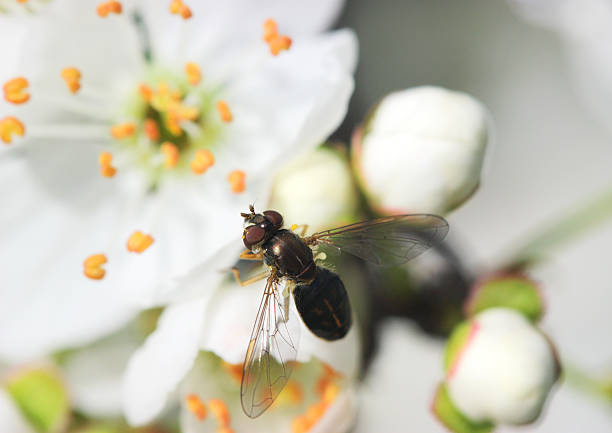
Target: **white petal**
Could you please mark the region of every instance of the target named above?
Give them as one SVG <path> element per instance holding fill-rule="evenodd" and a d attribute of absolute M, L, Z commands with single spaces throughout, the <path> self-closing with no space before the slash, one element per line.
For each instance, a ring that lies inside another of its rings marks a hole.
<path fill-rule="evenodd" d="M 62 366 L 62 370 L 70 389 L 70 393 L 74 407 L 86 414 L 93 417 L 120 417 L 122 412 L 121 384 L 126 366 L 129 359 L 138 346 L 136 338 L 127 332 L 123 332 L 69 354 Z"/>
<path fill-rule="evenodd" d="M 336 398 L 321 418 L 309 431 L 311 433 L 344 433 L 350 431 L 354 424 L 357 413 L 357 397 L 355 389 L 350 388 L 341 392 Z"/>
<path fill-rule="evenodd" d="M 241 52 L 247 52 L 249 47 L 256 44 L 265 44 L 262 40 L 264 20 L 272 17 L 278 22 L 280 32 L 294 38 L 304 35 L 309 35 L 325 30 L 334 22 L 343 4 L 343 0 L 315 0 L 305 3 L 299 0 L 270 0 L 254 2 L 247 0 L 232 0 L 221 2 L 210 0 L 200 0 L 196 2 L 187 3 L 193 12 L 193 17 L 187 20 L 169 13 L 167 3 L 152 4 L 145 0 L 143 4 L 143 12 L 151 39 L 154 59 L 173 63 L 179 59 L 183 61 L 197 53 L 208 51 L 213 59 L 218 58 L 227 50 L 238 50 L 232 54 L 239 56 Z M 218 55 L 211 55 L 214 50 Z"/>
<path fill-rule="evenodd" d="M 27 423 L 20 411 L 8 393 L 1 389 L 0 390 L 0 431 L 4 432 L 19 433 L 34 433 L 35 429 Z"/>
<path fill-rule="evenodd" d="M 128 364 L 124 380 L 123 394 L 125 414 L 129 423 L 133 425 L 141 425 L 150 421 L 162 411 L 170 394 L 174 391 L 178 384 L 188 372 L 197 356 L 199 335 L 201 331 L 206 303 L 205 298 L 194 301 L 174 305 L 165 310 L 160 318 L 157 328 L 147 339 L 143 346 L 133 355 Z"/>

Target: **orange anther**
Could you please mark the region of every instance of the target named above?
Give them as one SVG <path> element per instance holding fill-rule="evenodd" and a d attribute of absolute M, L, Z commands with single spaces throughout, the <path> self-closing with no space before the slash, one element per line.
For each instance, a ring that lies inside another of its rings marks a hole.
<path fill-rule="evenodd" d="M 265 42 L 269 42 L 272 38 L 278 34 L 278 28 L 277 24 L 275 20 L 271 18 L 269 18 L 264 22 L 263 26 L 264 30 L 263 39 Z"/>
<path fill-rule="evenodd" d="M 98 4 L 97 9 L 97 14 L 101 17 L 106 17 L 110 13 L 120 14 L 122 11 L 122 4 L 118 1 L 107 1 L 102 3 Z"/>
<path fill-rule="evenodd" d="M 199 397 L 195 394 L 188 394 L 185 398 L 185 402 L 188 410 L 200 421 L 202 421 L 206 418 L 207 412 L 206 408 Z"/>
<path fill-rule="evenodd" d="M 151 141 L 155 141 L 159 140 L 161 136 L 159 128 L 157 124 L 157 122 L 152 119 L 146 119 L 143 126 L 144 131 L 147 136 Z"/>
<path fill-rule="evenodd" d="M 165 157 L 165 165 L 167 168 L 171 168 L 177 165 L 180 155 L 179 150 L 177 146 L 170 142 L 162 143 L 160 148 Z"/>
<path fill-rule="evenodd" d="M 192 62 L 188 62 L 185 66 L 185 72 L 187 76 L 189 83 L 194 86 L 200 83 L 201 79 L 201 71 L 199 67 L 196 63 Z"/>
<path fill-rule="evenodd" d="M 115 125 L 111 127 L 111 134 L 115 139 L 119 140 L 133 135 L 136 130 L 136 124 L 129 122 Z"/>
<path fill-rule="evenodd" d="M 300 404 L 303 400 L 303 390 L 301 386 L 297 382 L 293 381 L 289 381 L 286 386 L 286 388 L 282 391 L 285 392 L 290 402 L 294 404 Z"/>
<path fill-rule="evenodd" d="M 4 94 L 4 98 L 9 102 L 16 104 L 21 104 L 27 102 L 30 98 L 30 94 L 25 91 L 29 84 L 27 79 L 21 77 L 17 77 L 6 82 L 3 87 Z"/>
<path fill-rule="evenodd" d="M 236 432 L 232 429 L 226 426 L 222 427 L 220 427 L 217 431 L 217 433 L 234 433 Z"/>
<path fill-rule="evenodd" d="M 169 9 L 172 14 L 176 14 L 181 15 L 182 18 L 185 19 L 192 17 L 192 13 L 189 7 L 182 2 L 182 0 L 172 0 L 170 4 Z"/>
<path fill-rule="evenodd" d="M 89 277 L 88 278 L 97 280 L 102 279 L 105 275 L 105 270 L 101 266 L 107 262 L 107 257 L 103 254 L 94 254 L 85 259 L 83 263 L 84 270 L 83 271 L 85 276 Z"/>
<path fill-rule="evenodd" d="M 7 116 L 0 120 L 0 138 L 4 143 L 9 144 L 12 142 L 12 135 L 15 134 L 19 136 L 24 136 L 25 132 L 25 125 L 16 118 L 12 116 Z"/>
<path fill-rule="evenodd" d="M 338 385 L 333 383 L 331 383 L 327 385 L 323 394 L 322 400 L 324 404 L 329 405 L 334 401 L 340 392 L 340 389 Z"/>
<path fill-rule="evenodd" d="M 306 417 L 302 415 L 297 417 L 293 419 L 292 424 L 292 433 L 305 433 L 309 431 L 312 426 L 310 422 Z"/>
<path fill-rule="evenodd" d="M 231 186 L 232 192 L 237 193 L 241 193 L 245 190 L 246 186 L 245 181 L 246 175 L 243 171 L 239 170 L 234 170 L 229 174 L 227 179 Z"/>
<path fill-rule="evenodd" d="M 151 87 L 146 84 L 142 83 L 139 87 L 139 92 L 141 96 L 145 102 L 150 102 L 153 97 L 154 93 Z"/>
<path fill-rule="evenodd" d="M 230 415 L 228 409 L 226 405 L 222 400 L 218 399 L 211 399 L 208 403 L 209 409 L 213 415 L 217 420 L 221 427 L 229 427 L 230 421 Z"/>
<path fill-rule="evenodd" d="M 27 2 L 29 0 L 17 0 L 18 3 L 22 3 L 22 4 Z"/>
<path fill-rule="evenodd" d="M 219 113 L 220 117 L 223 122 L 231 122 L 233 118 L 233 116 L 227 103 L 227 102 L 223 100 L 219 100 L 217 103 L 217 110 Z"/>
<path fill-rule="evenodd" d="M 241 364 L 231 364 L 224 361 L 223 360 L 222 364 L 224 368 L 234 380 L 238 383 L 240 383 L 242 379 L 243 371 L 243 365 Z"/>
<path fill-rule="evenodd" d="M 130 252 L 142 253 L 151 246 L 154 240 L 150 235 L 143 233 L 139 231 L 135 231 L 129 238 L 127 242 L 127 250 Z"/>
<path fill-rule="evenodd" d="M 81 88 L 80 81 L 82 75 L 78 69 L 74 67 L 68 67 L 61 70 L 61 76 L 65 81 L 70 92 L 74 94 Z"/>
<path fill-rule="evenodd" d="M 209 150 L 205 149 L 200 149 L 195 152 L 194 158 L 190 164 L 191 170 L 196 174 L 202 174 L 209 168 L 213 165 L 215 161 L 214 156 Z"/>
<path fill-rule="evenodd" d="M 276 35 L 270 39 L 268 43 L 270 51 L 275 56 L 279 54 L 283 50 L 287 50 L 291 47 L 292 41 L 288 36 L 282 35 Z"/>
<path fill-rule="evenodd" d="M 112 155 L 108 152 L 103 152 L 99 154 L 99 159 L 100 171 L 103 177 L 113 177 L 116 173 L 116 168 L 112 166 Z"/>

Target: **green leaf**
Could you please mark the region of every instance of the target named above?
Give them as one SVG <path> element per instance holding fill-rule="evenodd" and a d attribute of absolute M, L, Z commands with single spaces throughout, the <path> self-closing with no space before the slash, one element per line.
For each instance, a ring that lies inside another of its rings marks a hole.
<path fill-rule="evenodd" d="M 445 350 L 444 357 L 444 369 L 447 374 L 449 373 L 452 366 L 457 359 L 469 336 L 471 329 L 471 324 L 469 321 L 465 321 L 456 326 L 448 340 Z"/>
<path fill-rule="evenodd" d="M 51 370 L 43 368 L 25 369 L 18 372 L 9 378 L 6 386 L 7 390 L 16 403 L 24 416 L 37 431 L 46 433 L 62 430 L 66 426 L 70 412 L 68 393 L 63 383 Z"/>
<path fill-rule="evenodd" d="M 530 241 L 518 249 L 509 262 L 506 268 L 519 269 L 533 265 L 547 257 L 555 249 L 559 248 L 612 219 L 612 188 L 594 199 L 586 203 L 564 217 L 540 230 L 530 237 Z"/>
<path fill-rule="evenodd" d="M 489 422 L 475 422 L 470 420 L 457 409 L 451 400 L 445 385 L 441 384 L 438 388 L 432 406 L 433 412 L 444 425 L 450 430 L 456 433 L 486 433 L 490 432 L 494 429 L 495 425 Z"/>
<path fill-rule="evenodd" d="M 469 317 L 489 308 L 502 307 L 517 310 L 526 316 L 530 321 L 535 322 L 541 318 L 544 308 L 543 302 L 538 288 L 536 284 L 525 276 L 521 274 L 504 274 L 492 278 L 478 285 L 474 290 L 466 304 L 466 311 Z"/>

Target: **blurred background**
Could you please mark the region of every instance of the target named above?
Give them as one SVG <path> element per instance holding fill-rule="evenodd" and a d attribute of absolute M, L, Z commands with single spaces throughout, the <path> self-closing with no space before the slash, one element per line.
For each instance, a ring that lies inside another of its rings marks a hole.
<path fill-rule="evenodd" d="M 346 120 L 335 137 L 349 141 L 352 128 L 381 96 L 398 89 L 427 84 L 437 85 L 469 93 L 483 102 L 489 108 L 494 124 L 494 132 L 480 189 L 466 204 L 449 216 L 451 226 L 450 241 L 463 253 L 462 258 L 478 269 L 492 264 L 534 231 L 559 218 L 612 185 L 612 139 L 610 132 L 582 95 L 563 36 L 548 28 L 539 27 L 523 19 L 509 2 L 480 0 L 446 1 L 442 0 L 416 1 L 381 0 L 374 3 L 364 0 L 349 0 L 336 26 L 354 28 L 360 41 L 360 59 L 356 75 L 356 88 Z M 579 367 L 604 376 L 612 373 L 612 345 L 610 341 L 612 302 L 612 281 L 610 277 L 610 244 L 612 240 L 612 225 L 589 234 L 560 251 L 547 263 L 534 269 L 533 275 L 543 286 L 547 304 L 543 327 L 556 343 L 561 356 Z M 431 386 L 440 376 L 442 345 L 425 338 L 412 325 L 392 319 L 383 328 L 381 347 L 386 347 L 374 361 L 365 389 L 366 399 L 358 428 L 359 432 L 390 431 L 408 418 L 414 431 L 446 431 L 421 405 L 433 392 Z M 612 432 L 612 408 L 608 402 L 580 392 L 569 386 L 562 386 L 551 398 L 548 409 L 538 424 L 520 429 L 524 431 L 576 431 L 588 424 L 590 432 Z M 600 98 L 606 98 L 605 89 L 601 89 Z"/>

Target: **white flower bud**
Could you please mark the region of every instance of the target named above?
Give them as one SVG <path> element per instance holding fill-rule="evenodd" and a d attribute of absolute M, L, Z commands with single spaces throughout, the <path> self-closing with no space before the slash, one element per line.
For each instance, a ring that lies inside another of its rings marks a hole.
<path fill-rule="evenodd" d="M 487 140 L 487 113 L 484 106 L 469 95 L 436 87 L 424 86 L 391 93 L 382 100 L 364 126 L 362 131 L 356 132 L 354 143 L 354 163 L 365 191 L 373 207 L 382 213 L 407 213 L 422 212 L 445 213 L 462 204 L 478 188 Z"/>
<path fill-rule="evenodd" d="M 300 157 L 281 168 L 274 181 L 270 203 L 270 208 L 277 210 L 283 214 L 286 225 L 299 224 L 308 224 L 311 231 L 327 228 L 352 220 L 357 204 L 357 196 L 347 161 L 336 151 L 325 148 L 319 148 L 312 152 Z"/>
<path fill-rule="evenodd" d="M 519 425 L 532 422 L 539 416 L 546 398 L 559 375 L 559 369 L 554 350 L 545 336 L 519 312 L 505 308 L 493 308 L 483 311 L 472 319 L 468 336 L 451 365 L 446 378 L 446 386 L 453 403 L 466 417 L 475 422 L 490 421 L 494 423 Z"/>

